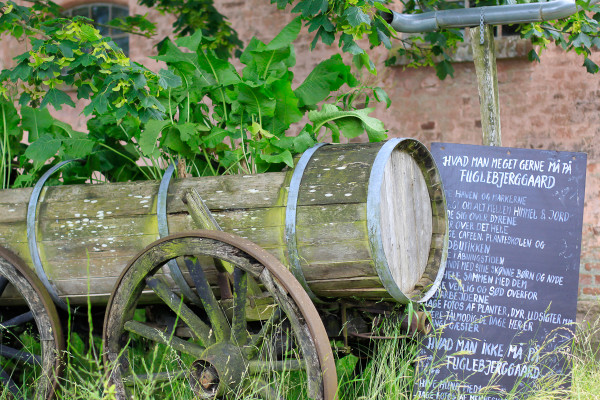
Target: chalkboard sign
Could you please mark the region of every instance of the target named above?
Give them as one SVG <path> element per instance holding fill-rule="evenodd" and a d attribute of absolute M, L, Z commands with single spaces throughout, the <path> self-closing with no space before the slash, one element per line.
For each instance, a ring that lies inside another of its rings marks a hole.
<path fill-rule="evenodd" d="M 565 360 L 556 349 L 573 337 L 569 323 L 575 321 L 585 182 L 586 154 L 578 153 L 434 143 L 431 151 L 440 170 L 447 199 L 450 231 L 447 267 L 438 295 L 428 301 L 435 327 L 442 328 L 442 333 L 425 339 L 420 367 L 429 370 L 417 382 L 417 394 L 423 398 L 503 399 L 506 391 L 527 392 L 547 374 L 568 373 Z"/>

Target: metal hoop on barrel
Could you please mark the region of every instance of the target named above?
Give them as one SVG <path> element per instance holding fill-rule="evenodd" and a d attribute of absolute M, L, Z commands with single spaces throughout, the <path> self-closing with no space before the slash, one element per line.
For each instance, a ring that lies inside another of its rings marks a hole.
<path fill-rule="evenodd" d="M 45 172 L 35 185 L 29 201 L 27 215 L 27 238 L 30 255 L 38 277 L 56 304 L 63 309 L 68 310 L 69 306 L 60 298 L 54 285 L 49 280 L 42 265 L 36 240 L 37 236 L 36 216 L 38 200 L 45 183 L 50 176 L 65 165 L 76 160 L 73 159 L 60 162 Z"/>
<path fill-rule="evenodd" d="M 159 237 L 162 238 L 169 235 L 169 231 L 167 219 L 167 198 L 169 185 L 177 163 L 177 160 L 168 166 L 161 180 L 157 197 L 157 216 Z M 199 304 L 200 300 L 184 279 L 184 278 L 175 258 L 167 263 L 173 279 L 180 288 L 183 294 L 192 301 Z"/>

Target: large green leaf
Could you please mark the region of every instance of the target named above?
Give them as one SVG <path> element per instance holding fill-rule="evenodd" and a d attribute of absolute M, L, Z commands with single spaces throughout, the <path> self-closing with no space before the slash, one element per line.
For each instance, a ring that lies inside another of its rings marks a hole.
<path fill-rule="evenodd" d="M 291 87 L 291 83 L 289 79 L 281 79 L 274 82 L 271 86 L 276 102 L 273 121 L 273 126 L 271 130 L 274 134 L 278 135 L 288 129 L 291 124 L 297 122 L 302 119 L 303 114 L 298 107 L 299 101 Z"/>
<path fill-rule="evenodd" d="M 284 163 L 292 168 L 294 167 L 293 158 L 289 150 L 286 150 L 282 152 L 277 154 L 260 154 L 260 158 L 265 161 L 272 164 L 277 163 Z"/>
<path fill-rule="evenodd" d="M 284 27 L 280 33 L 268 43 L 265 49 L 269 51 L 278 49 L 289 46 L 295 41 L 299 34 L 301 29 L 302 23 L 301 17 L 297 17 Z"/>
<path fill-rule="evenodd" d="M 159 76 L 158 83 L 163 89 L 175 88 L 181 86 L 182 82 L 182 78 L 177 75 L 171 71 L 164 69 L 160 69 L 158 76 Z"/>
<path fill-rule="evenodd" d="M 50 159 L 57 153 L 61 146 L 62 140 L 53 136 L 49 134 L 44 134 L 34 142 L 30 144 L 25 152 L 25 156 L 34 161 L 43 163 Z"/>
<path fill-rule="evenodd" d="M 63 139 L 64 150 L 65 154 L 71 158 L 84 158 L 88 156 L 92 153 L 95 143 L 93 140 L 90 140 L 87 134 L 82 132 L 72 131 L 71 137 Z"/>
<path fill-rule="evenodd" d="M 53 125 L 54 119 L 46 108 L 41 109 L 37 108 L 32 108 L 24 105 L 21 109 L 22 120 L 21 125 L 24 131 L 28 131 L 28 139 L 30 143 L 38 139 L 42 134 L 46 133 Z"/>
<path fill-rule="evenodd" d="M 357 110 L 344 111 L 333 105 L 325 104 L 320 111 L 312 111 L 308 113 L 309 120 L 313 122 L 315 126 L 314 132 L 317 132 L 325 123 L 333 122 L 337 124 L 340 129 L 347 129 L 347 133 L 342 130 L 343 135 L 349 138 L 355 137 L 362 133 L 362 129 L 357 128 L 357 123 L 361 124 L 363 129 L 367 132 L 370 141 L 375 142 L 383 140 L 387 137 L 383 122 L 367 115 L 374 110 L 369 108 Z"/>
<path fill-rule="evenodd" d="M 238 83 L 240 78 L 234 66 L 230 63 L 217 57 L 211 50 L 203 51 L 198 52 L 198 64 L 201 70 L 212 75 L 215 82 L 220 85 L 226 86 Z"/>
<path fill-rule="evenodd" d="M 239 84 L 237 87 L 239 91 L 237 101 L 246 115 L 253 115 L 258 119 L 266 117 L 272 117 L 275 111 L 276 101 L 274 97 L 263 87 L 252 87 L 245 84 Z"/>
<path fill-rule="evenodd" d="M 215 148 L 224 141 L 227 136 L 229 136 L 229 132 L 219 127 L 214 127 L 208 135 L 203 137 L 202 140 L 207 148 Z"/>
<path fill-rule="evenodd" d="M 317 65 L 300 86 L 294 91 L 296 95 L 300 100 L 300 106 L 313 106 L 323 100 L 333 91 L 337 90 L 345 83 L 351 86 L 356 86 L 358 82 L 351 73 L 350 66 L 345 65 L 340 55 L 336 54 L 329 59 L 324 61 Z"/>
<path fill-rule="evenodd" d="M 176 40 L 177 45 L 183 47 L 187 48 L 193 52 L 201 51 L 200 46 L 202 42 L 203 36 L 202 30 L 198 28 L 192 35 L 186 36 L 181 37 Z"/>
<path fill-rule="evenodd" d="M 141 132 L 139 141 L 140 149 L 145 156 L 156 156 L 157 147 L 156 147 L 159 136 L 164 128 L 171 122 L 169 121 L 154 120 L 150 120 L 145 124 L 145 129 Z"/>

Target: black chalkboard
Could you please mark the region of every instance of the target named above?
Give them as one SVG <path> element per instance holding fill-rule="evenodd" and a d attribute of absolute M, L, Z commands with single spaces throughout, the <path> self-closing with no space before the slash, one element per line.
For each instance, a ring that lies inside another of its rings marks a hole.
<path fill-rule="evenodd" d="M 447 268 L 438 294 L 428 301 L 435 326 L 443 332 L 425 339 L 420 369 L 426 371 L 417 382 L 417 394 L 422 398 L 504 399 L 506 392 L 527 392 L 547 374 L 565 374 L 569 372 L 564 359 L 556 349 L 571 339 L 576 310 L 585 182 L 586 155 L 582 153 L 548 151 L 439 143 L 433 143 L 432 152 L 440 170 L 447 199 L 450 229 Z"/>

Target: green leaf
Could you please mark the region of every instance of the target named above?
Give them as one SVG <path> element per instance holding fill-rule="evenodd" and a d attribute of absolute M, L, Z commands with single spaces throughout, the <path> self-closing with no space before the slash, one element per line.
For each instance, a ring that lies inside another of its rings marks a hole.
<path fill-rule="evenodd" d="M 354 40 L 354 39 L 351 35 L 344 33 L 340 36 L 340 42 L 342 45 L 342 50 L 345 52 L 355 55 L 363 53 L 364 51 Z"/>
<path fill-rule="evenodd" d="M 86 41 L 93 42 L 98 40 L 102 38 L 98 30 L 91 25 L 87 24 L 82 24 L 81 27 L 82 38 L 86 40 Z"/>
<path fill-rule="evenodd" d="M 86 106 L 83 111 L 84 115 L 88 115 L 92 114 L 95 109 L 98 114 L 103 114 L 107 112 L 108 108 L 108 101 L 106 97 L 101 93 L 99 93 L 92 99 L 91 103 Z"/>
<path fill-rule="evenodd" d="M 291 12 L 296 13 L 301 12 L 304 17 L 308 17 L 317 15 L 321 12 L 326 13 L 328 6 L 328 0 L 302 0 L 293 8 Z"/>
<path fill-rule="evenodd" d="M 528 57 L 529 61 L 534 62 L 541 62 L 539 57 L 535 49 L 531 49 L 528 53 Z"/>
<path fill-rule="evenodd" d="M 75 104 L 71 98 L 64 92 L 54 88 L 50 88 L 44 97 L 40 105 L 41 108 L 45 108 L 49 104 L 53 106 L 57 110 L 61 110 L 63 103 L 75 108 Z"/>
<path fill-rule="evenodd" d="M 302 23 L 301 17 L 297 17 L 287 25 L 278 33 L 276 37 L 271 40 L 267 45 L 265 49 L 271 51 L 269 50 L 274 50 L 289 46 L 297 38 L 299 34 L 301 29 Z"/>
<path fill-rule="evenodd" d="M 582 32 L 577 35 L 577 37 L 572 41 L 572 45 L 575 47 L 579 47 L 584 46 L 582 47 L 588 48 L 592 46 L 592 43 L 590 37 L 586 34 Z"/>
<path fill-rule="evenodd" d="M 87 84 L 85 83 L 80 85 L 77 89 L 77 98 L 80 99 L 89 99 L 90 95 L 94 93 L 93 92 L 92 88 Z"/>
<path fill-rule="evenodd" d="M 207 148 L 215 148 L 224 141 L 227 136 L 229 136 L 229 132 L 223 129 L 218 127 L 214 127 L 209 135 L 206 136 L 202 139 L 205 144 Z"/>
<path fill-rule="evenodd" d="M 271 117 L 274 116 L 276 101 L 271 94 L 263 87 L 252 87 L 245 84 L 239 84 L 238 87 L 239 93 L 237 101 L 243 108 L 245 114 L 259 116 L 263 118 L 267 116 Z"/>
<path fill-rule="evenodd" d="M 203 36 L 202 29 L 198 29 L 190 36 L 185 36 L 181 37 L 176 40 L 177 45 L 187 48 L 194 52 L 198 51 L 202 42 Z"/>
<path fill-rule="evenodd" d="M 35 141 L 30 144 L 25 152 L 25 156 L 34 161 L 43 163 L 55 156 L 62 144 L 62 140 L 53 136 L 48 134 L 44 134 L 39 138 Z"/>
<path fill-rule="evenodd" d="M 187 142 L 189 140 L 193 137 L 196 136 L 198 131 L 207 131 L 210 129 L 203 124 L 187 123 L 180 123 L 174 126 L 179 130 L 179 133 L 182 140 Z"/>
<path fill-rule="evenodd" d="M 174 74 L 171 70 L 161 69 L 158 75 L 159 76 L 158 83 L 162 88 L 166 90 L 170 88 L 174 88 L 178 87 L 182 85 L 182 79 L 178 75 Z"/>
<path fill-rule="evenodd" d="M 272 132 L 277 135 L 288 129 L 291 124 L 299 121 L 303 116 L 303 115 L 298 106 L 299 100 L 291 87 L 291 82 L 286 79 L 281 79 L 272 83 L 271 88 L 273 92 L 276 102 L 274 114 L 274 119 Z"/>
<path fill-rule="evenodd" d="M 143 73 L 138 73 L 140 74 L 136 74 L 133 80 L 133 85 L 134 89 L 138 90 L 143 88 L 146 87 L 147 83 L 147 79 Z"/>
<path fill-rule="evenodd" d="M 33 108 L 26 106 L 21 108 L 22 121 L 21 123 L 22 129 L 29 132 L 28 136 L 29 142 L 33 142 L 48 131 L 53 125 L 54 119 L 46 108 L 42 109 Z"/>
<path fill-rule="evenodd" d="M 385 102 L 386 106 L 388 109 L 391 105 L 391 100 L 384 89 L 380 87 L 375 87 L 373 91 L 374 95 L 378 102 Z"/>
<path fill-rule="evenodd" d="M 344 137 L 353 138 L 366 131 L 370 141 L 380 141 L 387 137 L 383 122 L 367 115 L 374 110 L 371 108 L 367 108 L 360 110 L 354 110 L 344 111 L 333 105 L 325 104 L 320 111 L 312 111 L 308 113 L 308 117 L 315 125 L 314 131 L 317 133 L 320 127 L 329 122 L 335 122 L 342 131 Z M 357 121 L 361 124 L 361 129 L 358 128 Z"/>
<path fill-rule="evenodd" d="M 590 59 L 586 57 L 584 60 L 583 66 L 585 66 L 588 73 L 596 74 L 599 70 L 599 66 L 591 60 Z"/>
<path fill-rule="evenodd" d="M 72 158 L 84 158 L 89 156 L 92 152 L 96 141 L 91 140 L 86 133 L 74 131 L 71 132 L 71 137 L 63 139 L 63 142 L 65 154 Z"/>
<path fill-rule="evenodd" d="M 326 98 L 331 92 L 337 90 L 345 83 L 352 87 L 359 83 L 351 72 L 350 66 L 345 65 L 340 55 L 336 54 L 329 59 L 324 61 L 317 65 L 304 81 L 294 92 L 300 100 L 299 106 L 310 106 L 315 105 Z"/>
<path fill-rule="evenodd" d="M 271 164 L 280 163 L 284 163 L 293 169 L 294 166 L 292 153 L 288 150 L 284 150 L 284 151 L 278 154 L 260 154 L 260 158 L 265 161 Z"/>
<path fill-rule="evenodd" d="M 362 11 L 359 7 L 350 7 L 344 12 L 343 16 L 345 17 L 352 27 L 356 27 L 363 23 L 370 24 L 371 20 L 369 16 Z"/>
<path fill-rule="evenodd" d="M 150 120 L 145 124 L 145 129 L 141 132 L 139 142 L 140 149 L 145 156 L 151 156 L 155 154 L 157 149 L 156 146 L 159 136 L 162 131 L 171 121 Z"/>
<path fill-rule="evenodd" d="M 359 136 L 365 132 L 365 130 L 360 119 L 356 118 L 340 118 L 333 121 L 337 126 L 345 138 L 351 139 Z"/>
<path fill-rule="evenodd" d="M 10 79 L 16 82 L 19 79 L 26 81 L 30 78 L 33 71 L 32 67 L 28 65 L 28 62 L 24 62 L 19 64 L 10 72 Z"/>
<path fill-rule="evenodd" d="M 3 138 L 5 135 L 10 136 L 19 136 L 21 133 L 21 129 L 19 129 L 19 122 L 23 123 L 15 107 L 12 103 L 2 99 L 0 102 L 0 134 L 1 134 L 0 138 Z M 6 132 L 3 131 L 6 126 Z M 0 143 L 4 143 L 1 139 Z M 0 151 L 4 150 L 0 148 Z"/>
<path fill-rule="evenodd" d="M 444 80 L 449 74 L 452 78 L 453 77 L 454 69 L 451 63 L 447 60 L 443 60 L 436 64 L 435 65 L 436 74 L 440 80 Z"/>
<path fill-rule="evenodd" d="M 302 153 L 312 147 L 317 143 L 309 133 L 304 128 L 298 136 L 294 137 L 294 149 L 296 153 Z"/>
<path fill-rule="evenodd" d="M 58 46 L 62 53 L 64 57 L 66 57 L 70 58 L 74 56 L 74 50 L 78 49 L 79 47 L 78 43 L 74 42 L 70 40 L 64 40 L 59 43 Z"/>

